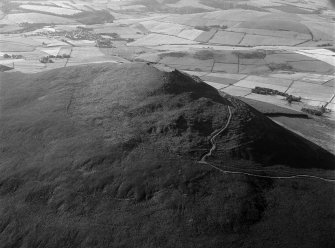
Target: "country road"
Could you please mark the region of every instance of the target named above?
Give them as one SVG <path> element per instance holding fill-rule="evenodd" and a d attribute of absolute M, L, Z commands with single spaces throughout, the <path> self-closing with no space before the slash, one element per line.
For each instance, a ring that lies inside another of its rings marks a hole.
<path fill-rule="evenodd" d="M 209 152 L 202 156 L 202 157 L 198 162 L 198 163 L 203 164 L 205 164 L 221 172 L 221 173 L 230 174 L 239 174 L 249 176 L 262 178 L 277 179 L 289 179 L 304 178 L 315 179 L 320 180 L 326 182 L 335 183 L 335 179 L 330 179 L 311 175 L 301 174 L 294 175 L 290 176 L 271 176 L 261 175 L 245 172 L 240 171 L 236 171 L 224 170 L 206 161 L 206 158 L 211 156 L 213 152 L 214 152 L 216 148 L 215 139 L 223 132 L 227 129 L 230 123 L 232 116 L 232 114 L 230 106 L 228 106 L 229 116 L 229 117 L 224 127 L 223 126 L 220 130 L 216 130 L 212 133 L 210 141 L 212 145 L 212 146 L 209 151 Z"/>

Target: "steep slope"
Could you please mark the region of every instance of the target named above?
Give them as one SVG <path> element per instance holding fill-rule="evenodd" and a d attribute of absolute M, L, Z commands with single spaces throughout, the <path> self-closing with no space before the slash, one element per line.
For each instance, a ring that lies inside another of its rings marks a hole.
<path fill-rule="evenodd" d="M 3 72 L 8 71 L 14 69 L 5 65 L 0 65 L 0 72 Z"/>
<path fill-rule="evenodd" d="M 311 168 L 334 169 L 335 165 L 334 155 L 324 149 L 300 136 L 281 127 L 276 124 L 269 119 L 241 101 L 236 99 L 231 99 L 233 110 L 231 122 L 228 131 L 217 139 L 217 148 L 212 159 L 217 162 L 225 158 L 229 158 L 252 160 L 265 166 L 276 165 L 285 165 L 294 168 Z"/>
<path fill-rule="evenodd" d="M 61 157 L 74 164 L 103 152 L 104 148 L 109 151 L 117 148 L 129 152 L 139 145 L 145 143 L 155 144 L 156 149 L 173 150 L 185 154 L 191 149 L 205 143 L 210 133 L 221 125 L 226 117 L 226 100 L 221 97 L 216 90 L 203 83 L 196 83 L 190 78 L 178 73 L 166 73 L 142 64 L 120 66 L 96 66 L 73 68 L 65 70 L 57 70 L 31 76 L 20 74 L 4 74 L 2 82 L 1 99 L 2 113 L 1 120 L 2 140 L 6 149 L 1 162 L 6 163 L 5 158 L 19 160 L 21 164 L 49 163 L 54 160 L 53 156 Z M 82 148 L 85 135 L 90 141 L 84 144 L 91 146 Z M 11 156 L 18 153 L 20 156 Z M 68 146 L 72 149 L 64 149 Z"/>
<path fill-rule="evenodd" d="M 282 209 L 281 214 L 300 207 L 305 214 L 317 214 L 311 225 L 326 237 L 322 237 L 324 244 L 331 244 L 332 218 L 327 217 L 332 211 L 333 199 L 325 196 L 333 194 L 333 187 L 322 182 L 297 181 L 291 180 L 283 186 L 275 180 L 237 175 L 220 174 L 210 166 L 196 162 L 211 148 L 210 136 L 228 122 L 231 108 L 232 116 L 228 128 L 217 137 L 217 148 L 208 160 L 215 163 L 225 162 L 229 167 L 238 163 L 253 169 L 256 164 L 265 166 L 278 164 L 298 168 L 333 168 L 333 156 L 311 143 L 283 129 L 248 106 L 229 96 L 223 97 L 213 88 L 198 80 L 177 71 L 168 72 L 143 64 L 99 64 L 65 68 L 36 74 L 6 73 L 1 74 L 0 100 L 0 243 L 5 247 L 247 247 L 261 247 L 265 239 L 275 239 L 279 248 L 282 240 L 288 241 L 287 247 L 294 247 L 297 241 L 307 247 L 317 247 L 321 241 L 320 234 L 307 241 L 304 237 L 297 238 L 288 233 L 279 238 L 275 234 L 283 228 L 277 209 Z M 286 194 L 286 190 L 291 194 L 305 192 L 300 199 L 281 206 L 279 202 Z M 296 224 L 306 220 L 296 212 L 288 221 L 292 230 L 304 228 Z M 272 232 L 268 232 L 264 217 L 278 222 Z M 255 241 L 251 233 L 264 233 L 259 238 L 262 242 Z M 311 199 L 316 205 L 306 206 L 302 204 Z M 309 191 L 311 182 L 315 191 Z"/>

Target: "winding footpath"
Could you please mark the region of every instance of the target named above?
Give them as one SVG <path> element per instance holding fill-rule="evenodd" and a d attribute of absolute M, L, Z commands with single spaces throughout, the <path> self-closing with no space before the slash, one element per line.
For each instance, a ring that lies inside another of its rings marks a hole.
<path fill-rule="evenodd" d="M 212 146 L 208 153 L 203 156 L 199 162 L 200 163 L 207 163 L 206 160 L 207 157 L 211 156 L 213 152 L 216 148 L 215 140 L 217 136 L 218 136 L 227 129 L 230 123 L 232 116 L 232 114 L 230 106 L 228 106 L 229 116 L 228 120 L 225 126 L 220 129 L 221 130 L 216 130 L 211 134 L 212 138 L 211 137 L 210 141 L 212 145 Z"/>
<path fill-rule="evenodd" d="M 270 176 L 254 174 L 246 172 L 236 171 L 224 170 L 206 161 L 206 158 L 210 157 L 214 151 L 215 151 L 216 147 L 215 139 L 223 132 L 227 129 L 230 123 L 232 116 L 232 114 L 230 106 L 228 106 L 229 116 L 229 117 L 225 126 L 218 130 L 216 130 L 212 133 L 212 137 L 210 140 L 212 146 L 208 153 L 202 156 L 202 157 L 198 162 L 198 163 L 203 164 L 205 164 L 221 172 L 221 173 L 230 174 L 237 174 L 260 178 L 277 179 L 291 179 L 304 178 L 315 179 L 320 180 L 326 182 L 335 183 L 335 179 L 329 179 L 321 177 L 310 175 L 301 174 L 289 176 Z"/>

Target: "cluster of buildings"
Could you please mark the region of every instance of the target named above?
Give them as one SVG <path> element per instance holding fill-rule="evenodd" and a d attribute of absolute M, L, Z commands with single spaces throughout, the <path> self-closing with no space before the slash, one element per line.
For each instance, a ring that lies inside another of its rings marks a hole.
<path fill-rule="evenodd" d="M 68 31 L 60 31 L 51 33 L 49 34 L 53 36 L 64 37 L 71 40 L 86 40 L 95 41 L 97 47 L 109 48 L 114 47 L 111 38 L 105 38 L 98 34 L 93 33 L 90 29 L 82 27 L 77 27 L 77 29 L 76 30 Z M 62 41 L 66 41 L 65 39 Z"/>

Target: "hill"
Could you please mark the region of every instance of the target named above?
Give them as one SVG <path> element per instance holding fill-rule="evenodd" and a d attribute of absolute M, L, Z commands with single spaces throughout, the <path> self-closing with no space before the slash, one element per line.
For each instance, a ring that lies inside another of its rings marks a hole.
<path fill-rule="evenodd" d="M 8 71 L 14 69 L 12 68 L 4 65 L 0 65 L 0 72 L 3 72 Z"/>
<path fill-rule="evenodd" d="M 332 195 L 334 190 L 332 184 L 310 179 L 295 179 L 284 181 L 268 178 L 251 177 L 240 174 L 223 174 L 207 164 L 197 162 L 213 146 L 209 141 L 215 130 L 219 130 L 229 121 L 227 129 L 216 137 L 217 148 L 207 160 L 219 166 L 252 169 L 274 165 L 299 170 L 303 168 L 318 170 L 333 169 L 334 156 L 322 149 L 277 125 L 249 106 L 229 96 L 222 97 L 217 91 L 200 80 L 177 71 L 163 71 L 147 64 L 100 64 L 63 68 L 35 74 L 5 73 L 1 74 L 0 157 L 0 243 L 5 247 L 252 247 L 294 247 L 298 244 L 302 247 L 326 247 L 332 243 L 333 203 Z M 260 175 L 266 176 L 268 172 L 264 170 Z M 297 231 L 305 235 L 296 235 Z M 290 213 L 290 218 L 283 217 Z"/>

